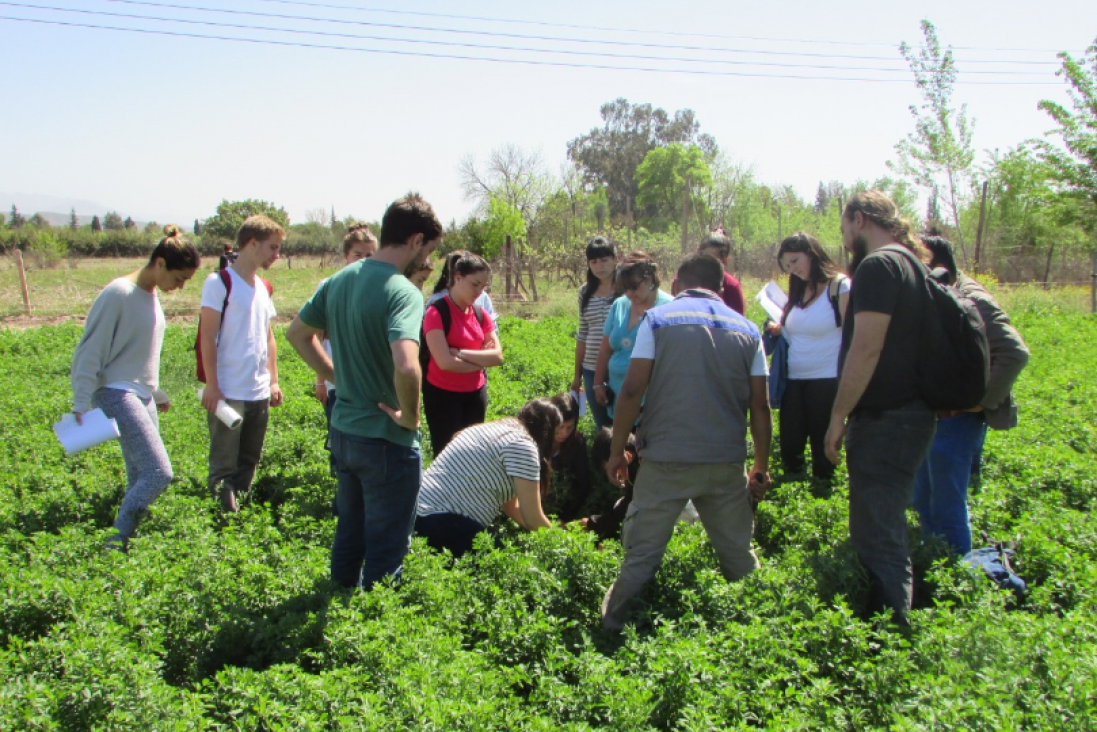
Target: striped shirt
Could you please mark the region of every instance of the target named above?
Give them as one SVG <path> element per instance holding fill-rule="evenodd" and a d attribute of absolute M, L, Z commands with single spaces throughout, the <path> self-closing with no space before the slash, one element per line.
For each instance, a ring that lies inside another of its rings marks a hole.
<path fill-rule="evenodd" d="M 599 353 L 602 339 L 604 322 L 616 295 L 612 294 L 607 297 L 592 296 L 585 310 L 580 309 L 579 318 L 579 329 L 575 338 L 586 344 L 586 348 L 582 367 L 587 370 L 594 371 Z M 579 293 L 579 304 L 581 308 L 583 291 L 590 285 L 583 285 Z"/>
<path fill-rule="evenodd" d="M 461 431 L 434 460 L 423 476 L 417 507 L 417 516 L 425 516 L 441 513 L 455 513 L 472 519 L 487 527 L 500 513 L 500 507 L 515 496 L 514 477 L 539 482 L 541 465 L 536 443 L 516 419 L 505 419 L 472 426 Z"/>

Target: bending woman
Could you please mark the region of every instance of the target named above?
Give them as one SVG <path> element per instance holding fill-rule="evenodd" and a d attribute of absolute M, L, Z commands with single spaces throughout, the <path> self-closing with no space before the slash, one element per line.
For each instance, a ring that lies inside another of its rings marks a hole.
<path fill-rule="evenodd" d="M 479 256 L 467 253 L 451 262 L 452 282 L 447 294 L 426 308 L 423 328 L 425 340 L 430 356 L 423 388 L 423 404 L 434 456 L 438 456 L 459 430 L 485 421 L 487 397 L 485 369 L 500 365 L 503 361 L 502 350 L 491 315 L 475 303 L 490 279 L 490 266 Z M 447 309 L 448 329 L 441 309 Z"/>
<path fill-rule="evenodd" d="M 147 264 L 139 270 L 109 283 L 96 298 L 87 317 L 84 334 L 74 353 L 71 374 L 74 402 L 73 411 L 78 423 L 94 405 L 116 421 L 120 434 L 120 444 L 127 469 L 127 488 L 113 528 L 118 532 L 110 541 L 123 549 L 150 505 L 169 485 L 173 477 L 172 468 L 159 433 L 158 412 L 167 412 L 171 402 L 158 389 L 161 351 L 166 320 L 155 290 L 169 292 L 183 287 L 194 275 L 200 263 L 199 256 L 193 245 L 181 236 L 178 226 L 164 226 L 165 236 L 154 249 Z"/>
<path fill-rule="evenodd" d="M 541 506 L 542 486 L 549 474 L 548 463 L 557 429 L 562 421 L 559 410 L 547 399 L 537 399 L 526 403 L 515 419 L 505 419 L 470 427 L 457 434 L 448 448 L 435 459 L 424 474 L 418 500 L 415 530 L 436 550 L 448 549 L 457 557 L 471 550 L 476 535 L 487 528 L 502 512 L 528 531 L 552 527 Z"/>
<path fill-rule="evenodd" d="M 596 236 L 586 245 L 586 255 L 588 266 L 586 283 L 580 288 L 578 297 L 579 315 L 579 328 L 576 336 L 575 369 L 571 390 L 576 393 L 584 389 L 597 430 L 611 425 L 611 420 L 604 406 L 596 400 L 594 393 L 595 371 L 602 340 L 604 323 L 617 293 L 614 287 L 614 278 L 616 266 L 616 251 L 613 243 L 601 236 Z"/>
<path fill-rule="evenodd" d="M 788 378 L 780 406 L 780 449 L 784 469 L 788 474 L 804 471 L 804 448 L 810 440 L 813 477 L 830 480 L 836 466 L 826 457 L 824 441 L 837 388 L 838 366 L 842 327 L 849 296 L 850 284 L 814 237 L 800 231 L 783 240 L 778 249 L 778 261 L 783 271 L 789 273 L 789 296 L 779 324 L 771 323 L 766 330 L 775 334 L 783 332 L 789 344 Z"/>
<path fill-rule="evenodd" d="M 616 275 L 618 284 L 625 294 L 615 300 L 606 318 L 603 329 L 603 336 L 596 365 L 594 391 L 597 402 L 607 408 L 608 416 L 613 417 L 613 395 L 619 393 L 624 380 L 640 323 L 649 309 L 673 300 L 670 295 L 660 290 L 657 265 L 651 257 L 642 251 L 635 251 L 626 256 Z"/>

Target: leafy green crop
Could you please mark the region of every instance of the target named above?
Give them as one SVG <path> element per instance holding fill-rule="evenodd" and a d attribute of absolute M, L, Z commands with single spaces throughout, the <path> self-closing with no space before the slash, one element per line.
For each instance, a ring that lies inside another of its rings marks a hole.
<path fill-rule="evenodd" d="M 0 333 L 0 540 L 0 730 L 300 730 L 323 729 L 490 730 L 953 730 L 1090 730 L 1097 715 L 1097 481 L 1094 477 L 1097 319 L 1027 310 L 1015 318 L 1034 354 L 1016 392 L 1023 412 L 1019 429 L 989 436 L 983 488 L 970 499 L 975 529 L 1018 542 L 1016 565 L 1032 589 L 1020 606 L 984 579 L 954 565 L 934 541 L 915 546 L 916 606 L 909 636 L 862 617 L 869 586 L 848 542 L 844 471 L 830 492 L 806 482 L 781 482 L 758 510 L 756 541 L 763 568 L 739 583 L 724 582 L 701 526 L 680 526 L 660 572 L 636 605 L 635 624 L 619 637 L 601 633 L 598 606 L 619 565 L 621 548 L 572 527 L 530 535 L 507 529 L 500 548 L 484 537 L 476 554 L 455 561 L 415 540 L 402 583 L 365 594 L 343 591 L 327 581 L 333 487 L 323 446 L 323 414 L 311 393 L 311 375 L 283 342 L 280 369 L 287 404 L 275 411 L 256 485 L 238 515 L 225 518 L 204 491 L 207 433 L 193 384 L 192 326 L 168 328 L 163 364 L 163 384 L 175 402 L 160 426 L 177 476 L 124 555 L 103 548 L 126 482 L 118 446 L 109 444 L 66 459 L 48 427 L 69 407 L 68 366 L 81 330 L 74 326 Z M 491 374 L 489 418 L 513 414 L 528 398 L 559 392 L 571 381 L 574 320 L 562 317 L 531 322 L 509 317 L 499 325 L 507 362 Z"/>

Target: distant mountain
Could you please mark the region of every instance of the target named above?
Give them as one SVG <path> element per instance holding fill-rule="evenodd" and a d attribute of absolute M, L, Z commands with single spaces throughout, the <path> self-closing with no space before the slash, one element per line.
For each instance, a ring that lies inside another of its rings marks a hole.
<path fill-rule="evenodd" d="M 13 204 L 17 207 L 20 213 L 28 218 L 38 212 L 53 226 L 69 226 L 71 211 L 75 210 L 81 226 L 90 224 L 93 217 L 97 215 L 101 218 L 110 210 L 115 210 L 124 218 L 133 215 L 120 208 L 111 208 L 94 201 L 47 195 L 18 193 L 0 191 L 0 213 L 7 218 Z M 193 217 L 182 219 L 164 219 L 160 224 L 177 223 L 185 230 L 190 231 Z M 147 222 L 134 218 L 135 222 L 139 228 L 143 228 Z"/>
<path fill-rule="evenodd" d="M 64 223 L 68 223 L 69 212 L 74 208 L 84 224 L 85 216 L 88 222 L 91 217 L 97 215 L 101 216 L 111 209 L 102 204 L 92 201 L 37 194 L 14 193 L 0 191 L 0 213 L 8 214 L 13 204 L 17 207 L 21 213 L 29 217 L 35 213 L 41 213 L 45 217 L 47 212 L 65 211 L 65 219 Z"/>

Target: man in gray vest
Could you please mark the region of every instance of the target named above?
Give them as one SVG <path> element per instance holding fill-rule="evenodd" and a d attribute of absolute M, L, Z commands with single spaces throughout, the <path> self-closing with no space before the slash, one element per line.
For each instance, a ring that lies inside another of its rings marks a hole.
<path fill-rule="evenodd" d="M 611 452 L 605 468 L 612 482 L 623 487 L 627 469 L 624 452 L 631 428 L 640 414 L 642 397 L 647 394 L 636 442 L 642 460 L 634 489 L 634 497 L 625 518 L 622 539 L 626 551 L 620 574 L 602 603 L 602 627 L 614 631 L 623 627 L 629 602 L 656 573 L 676 522 L 687 501 L 692 500 L 719 559 L 722 573 L 728 581 L 739 579 L 759 567 L 751 545 L 753 529 L 753 502 L 761 498 L 769 486 L 768 461 L 772 427 L 768 396 L 766 363 L 758 327 L 725 305 L 718 294 L 724 277 L 721 263 L 707 254 L 695 254 L 684 260 L 676 276 L 682 292 L 671 302 L 648 310 L 639 328 L 627 375 L 617 398 Z M 749 480 L 745 470 L 748 423 L 755 449 L 753 468 Z"/>

